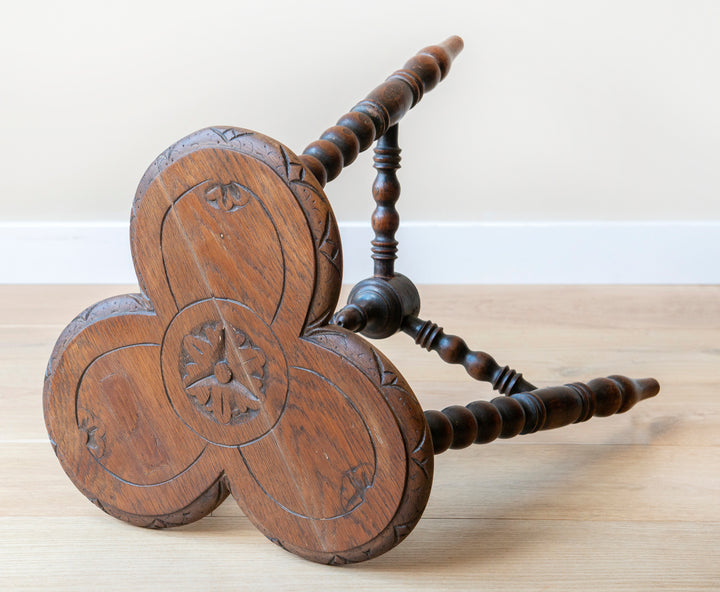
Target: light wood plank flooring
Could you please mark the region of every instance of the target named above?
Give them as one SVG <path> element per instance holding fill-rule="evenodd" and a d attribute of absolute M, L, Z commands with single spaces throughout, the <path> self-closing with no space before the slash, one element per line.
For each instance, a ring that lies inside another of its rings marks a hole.
<path fill-rule="evenodd" d="M 42 376 L 55 338 L 76 313 L 100 298 L 137 289 L 131 286 L 0 286 L 0 590 L 374 590 L 481 590 L 486 591 L 559 590 L 720 590 L 720 287 L 556 287 L 422 286 L 423 317 L 430 318 L 544 386 L 618 373 L 636 377 L 655 376 L 661 382 L 661 394 L 623 415 L 439 455 L 430 503 L 418 527 L 399 547 L 372 562 L 344 568 L 325 567 L 301 560 L 266 541 L 230 500 L 211 516 L 178 530 L 153 531 L 132 527 L 105 515 L 76 491 L 56 460 L 47 441 L 41 408 Z M 490 387 L 469 380 L 461 367 L 444 365 L 437 356 L 419 349 L 403 334 L 378 344 L 405 375 L 425 409 L 492 397 Z"/>

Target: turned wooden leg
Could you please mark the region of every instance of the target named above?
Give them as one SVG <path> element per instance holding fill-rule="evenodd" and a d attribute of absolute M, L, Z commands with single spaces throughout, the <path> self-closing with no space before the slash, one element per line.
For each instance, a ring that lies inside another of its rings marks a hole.
<path fill-rule="evenodd" d="M 586 383 L 577 383 L 540 389 L 496 398 L 491 401 L 475 401 L 466 406 L 454 405 L 439 411 L 433 410 L 424 412 L 431 432 L 435 454 L 441 453 L 449 448 L 460 449 L 475 443 L 481 444 L 490 442 L 498 438 L 507 438 L 582 422 L 594 416 L 603 417 L 627 411 L 640 401 L 655 396 L 659 391 L 659 383 L 653 378 L 634 380 L 621 376 L 611 376 L 607 378 L 598 378 Z"/>
<path fill-rule="evenodd" d="M 337 177 L 344 167 L 352 163 L 360 152 L 369 148 L 373 141 L 380 138 L 393 126 L 432 89 L 447 76 L 453 61 L 464 47 L 461 37 L 453 36 L 442 43 L 422 49 L 399 70 L 390 75 L 387 80 L 377 87 L 364 99 L 339 119 L 336 125 L 327 129 L 320 138 L 307 146 L 300 158 L 302 162 L 313 174 L 321 186 Z"/>
<path fill-rule="evenodd" d="M 403 320 L 402 331 L 411 336 L 417 344 L 429 351 L 434 351 L 447 363 L 463 365 L 469 375 L 476 380 L 491 383 L 494 389 L 501 393 L 509 395 L 526 391 L 531 391 L 537 388 L 523 378 L 522 374 L 515 371 L 508 366 L 501 367 L 490 354 L 480 351 L 471 351 L 465 341 L 458 336 L 445 334 L 442 328 L 430 321 L 424 321 L 416 317 L 410 316 Z"/>

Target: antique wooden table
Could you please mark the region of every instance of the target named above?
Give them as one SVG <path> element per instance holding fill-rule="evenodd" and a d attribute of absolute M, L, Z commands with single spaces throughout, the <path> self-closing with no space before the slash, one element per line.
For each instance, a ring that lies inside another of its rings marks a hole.
<path fill-rule="evenodd" d="M 396 273 L 399 183 L 398 121 L 447 75 L 463 44 L 456 36 L 439 45 L 423 49 L 297 156 L 279 141 L 243 128 L 211 126 L 174 143 L 152 163 L 140 182 L 131 217 L 131 244 L 141 292 L 110 297 L 87 308 L 63 330 L 50 357 L 45 381 L 44 408 L 47 428 L 58 459 L 74 484 L 100 509 L 131 524 L 158 529 L 189 524 L 214 511 L 230 493 L 257 528 L 282 548 L 314 561 L 336 565 L 370 560 L 398 545 L 416 526 L 429 500 L 435 456 L 447 450 L 504 439 L 623 412 L 659 391 L 658 381 L 614 376 L 541 389 L 485 352 L 471 350 L 463 339 L 420 317 L 420 292 L 410 279 Z M 345 306 L 336 311 L 342 280 L 342 241 L 324 186 L 375 141 L 373 275 L 352 288 Z M 425 412 L 398 367 L 366 338 L 387 338 L 402 332 L 449 364 L 460 364 L 473 379 L 490 383 L 503 396 Z"/>

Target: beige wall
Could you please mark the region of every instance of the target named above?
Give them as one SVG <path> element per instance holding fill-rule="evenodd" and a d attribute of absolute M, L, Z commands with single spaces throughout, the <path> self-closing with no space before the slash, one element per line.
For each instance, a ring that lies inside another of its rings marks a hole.
<path fill-rule="evenodd" d="M 408 220 L 720 220 L 720 1 L 483 1 L 243 2 L 122 2 L 115 9 L 103 2 L 70 0 L 62 2 L 16 3 L 4 8 L 0 28 L 0 220 L 127 220 L 134 188 L 150 161 L 175 140 L 196 129 L 214 124 L 236 124 L 269 134 L 299 151 L 419 48 L 458 32 L 467 44 L 448 79 L 407 116 L 400 128 L 404 159 L 402 215 Z M 366 154 L 326 189 L 341 220 L 365 219 L 372 209 L 370 156 Z"/>

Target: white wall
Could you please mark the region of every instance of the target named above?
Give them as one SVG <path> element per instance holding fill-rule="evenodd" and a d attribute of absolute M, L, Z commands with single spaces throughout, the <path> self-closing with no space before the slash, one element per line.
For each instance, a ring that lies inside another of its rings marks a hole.
<path fill-rule="evenodd" d="M 148 163 L 171 143 L 195 129 L 219 123 L 244 126 L 273 136 L 298 152 L 420 48 L 457 32 L 467 44 L 447 80 L 423 99 L 401 124 L 403 198 L 398 206 L 405 221 L 537 222 L 720 222 L 720 2 L 710 0 L 534 1 L 493 0 L 457 1 L 281 1 L 105 2 L 69 0 L 63 2 L 15 3 L 4 7 L 0 19 L 0 222 L 126 222 L 135 188 Z M 370 154 L 366 154 L 326 188 L 340 221 L 366 220 L 372 210 Z"/>

